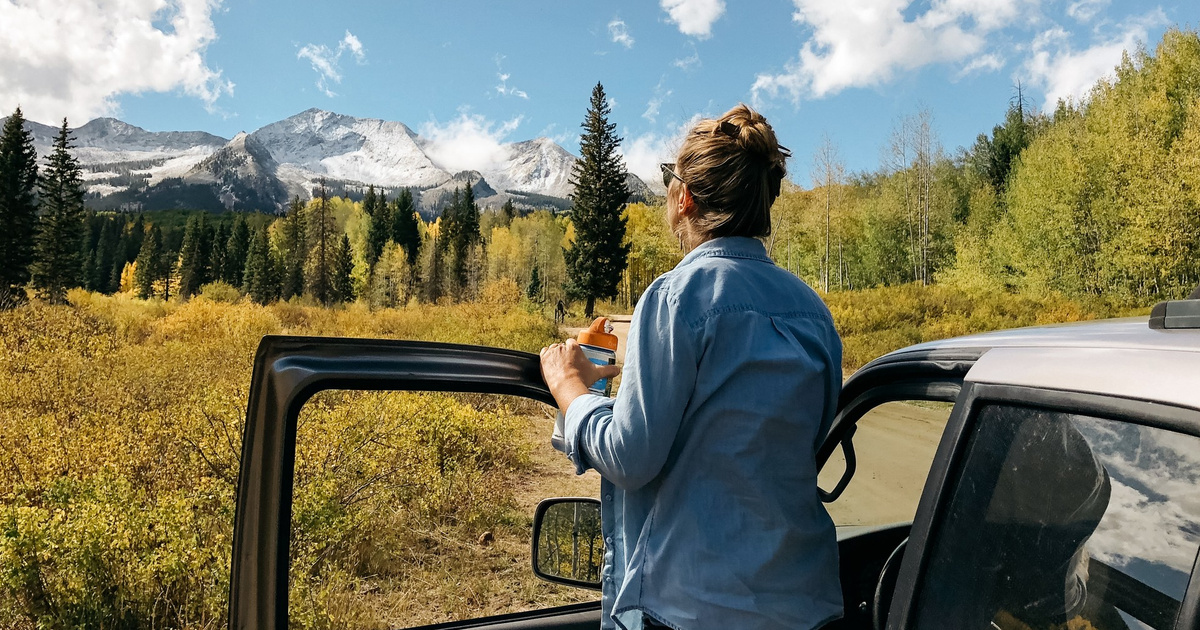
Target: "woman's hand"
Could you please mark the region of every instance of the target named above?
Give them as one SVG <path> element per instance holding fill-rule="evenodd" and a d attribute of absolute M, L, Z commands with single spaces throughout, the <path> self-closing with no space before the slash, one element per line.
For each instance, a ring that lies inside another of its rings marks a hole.
<path fill-rule="evenodd" d="M 561 411 L 565 414 L 568 407 L 578 397 L 589 393 L 587 388 L 601 378 L 611 378 L 620 374 L 620 367 L 613 365 L 600 366 L 593 363 L 588 359 L 577 341 L 571 338 L 564 343 L 558 343 L 541 349 L 539 353 L 542 374 Z"/>

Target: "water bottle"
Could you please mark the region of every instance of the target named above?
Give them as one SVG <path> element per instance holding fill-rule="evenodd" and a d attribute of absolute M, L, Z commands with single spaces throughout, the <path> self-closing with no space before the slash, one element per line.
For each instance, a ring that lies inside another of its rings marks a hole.
<path fill-rule="evenodd" d="M 616 361 L 617 337 L 611 333 L 612 327 L 606 317 L 598 317 L 588 329 L 579 333 L 577 338 L 584 353 L 591 362 L 597 365 L 614 365 Z M 560 410 L 556 417 L 554 430 L 552 436 L 552 445 L 558 450 L 565 452 L 564 424 L 566 419 Z M 607 378 L 602 378 L 589 387 L 589 391 L 594 394 L 604 396 L 611 396 L 611 381 Z"/>

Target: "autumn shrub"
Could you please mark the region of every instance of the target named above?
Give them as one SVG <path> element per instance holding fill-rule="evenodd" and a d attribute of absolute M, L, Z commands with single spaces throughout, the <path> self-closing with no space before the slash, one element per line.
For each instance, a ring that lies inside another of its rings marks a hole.
<path fill-rule="evenodd" d="M 69 306 L 28 305 L 0 313 L 0 628 L 216 628 L 225 626 L 235 489 L 252 358 L 263 334 L 333 335 L 454 341 L 536 350 L 556 337 L 553 323 L 505 300 L 489 303 L 376 310 L 352 305 L 341 309 L 220 302 L 202 296 L 185 303 L 146 301 L 74 291 Z M 513 519 L 510 477 L 529 464 L 513 427 L 519 416 L 503 403 L 479 407 L 460 396 L 326 392 L 303 408 L 298 449 L 293 549 L 298 568 L 295 626 L 376 625 L 344 595 L 367 580 L 384 581 L 386 588 L 401 588 L 411 576 L 399 558 L 429 549 L 428 539 L 464 537 Z"/>
<path fill-rule="evenodd" d="M 1098 299 L 1073 299 L 1057 295 L 1033 297 L 1001 292 L 970 292 L 944 285 L 925 286 L 911 284 L 854 291 L 834 292 L 823 295 L 843 340 L 843 363 L 845 371 L 849 373 L 882 354 L 917 343 L 995 330 L 1148 313 L 1148 306 Z"/>

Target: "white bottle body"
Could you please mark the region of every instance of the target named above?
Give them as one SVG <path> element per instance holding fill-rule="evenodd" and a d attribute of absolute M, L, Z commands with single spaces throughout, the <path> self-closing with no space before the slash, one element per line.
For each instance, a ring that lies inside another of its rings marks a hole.
<path fill-rule="evenodd" d="M 585 344 L 580 344 L 581 349 L 591 362 L 597 365 L 614 365 L 616 361 L 616 355 L 615 351 L 602 347 Z M 555 424 L 551 440 L 553 447 L 559 451 L 566 452 L 566 448 L 564 428 L 565 420 L 564 414 L 560 410 L 556 416 Z M 596 395 L 605 396 L 611 396 L 611 380 L 604 377 L 589 387 L 589 392 Z"/>

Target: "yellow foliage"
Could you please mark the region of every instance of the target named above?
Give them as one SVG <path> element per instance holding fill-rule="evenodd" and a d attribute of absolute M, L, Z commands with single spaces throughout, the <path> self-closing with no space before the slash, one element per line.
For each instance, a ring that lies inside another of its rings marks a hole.
<path fill-rule="evenodd" d="M 335 311 L 293 304 L 221 303 L 202 296 L 182 304 L 72 291 L 68 307 L 35 303 L 0 313 L 0 496 L 0 627 L 107 627 L 117 623 L 135 627 L 216 628 L 226 625 L 230 541 L 241 434 L 253 354 L 263 334 L 306 334 L 442 340 L 535 350 L 556 338 L 554 323 L 510 304 L 511 284 L 487 291 L 497 299 L 476 304 L 375 310 L 356 304 Z M 409 589 L 429 560 L 406 564 L 404 553 L 418 553 L 429 534 L 472 541 L 482 528 L 521 521 L 512 517 L 511 476 L 528 464 L 515 427 L 520 418 L 504 404 L 480 409 L 457 396 L 326 392 L 304 407 L 299 432 L 293 550 L 295 589 L 293 626 L 379 625 L 381 621 L 337 596 L 372 575 L 389 575 L 389 589 Z"/>

